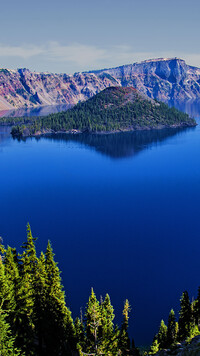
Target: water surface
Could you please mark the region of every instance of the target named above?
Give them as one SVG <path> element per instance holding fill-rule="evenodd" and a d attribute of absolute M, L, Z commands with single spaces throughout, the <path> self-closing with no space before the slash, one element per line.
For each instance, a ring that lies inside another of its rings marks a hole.
<path fill-rule="evenodd" d="M 146 131 L 109 135 L 66 135 L 21 141 L 13 140 L 9 134 L 9 128 L 0 127 L 0 232 L 5 244 L 19 247 L 25 239 L 25 226 L 29 220 L 34 235 L 39 237 L 37 243 L 38 251 L 46 248 L 47 240 L 51 239 L 61 271 L 68 302 L 75 318 L 79 314 L 79 310 L 87 301 L 92 286 L 98 297 L 109 292 L 115 310 L 117 321 L 121 322 L 121 312 L 124 300 L 128 298 L 132 307 L 130 322 L 130 333 L 135 339 L 137 345 L 150 343 L 162 317 L 166 319 L 172 306 L 177 311 L 179 307 L 179 299 L 182 291 L 188 290 L 191 297 L 196 295 L 197 289 L 200 284 L 199 270 L 200 230 L 199 217 L 200 195 L 200 126 L 193 128 Z"/>

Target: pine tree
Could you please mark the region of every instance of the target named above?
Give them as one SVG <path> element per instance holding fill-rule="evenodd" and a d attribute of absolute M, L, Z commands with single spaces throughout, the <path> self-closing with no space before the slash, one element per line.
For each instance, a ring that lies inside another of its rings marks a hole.
<path fill-rule="evenodd" d="M 176 323 L 174 310 L 172 309 L 169 314 L 167 330 L 167 343 L 168 347 L 174 344 L 177 340 Z"/>
<path fill-rule="evenodd" d="M 159 339 L 155 338 L 151 346 L 149 354 L 152 355 L 156 354 L 159 350 L 160 349 L 159 345 L 160 346 L 158 342 L 158 340 Z"/>
<path fill-rule="evenodd" d="M 11 281 L 7 277 L 5 272 L 5 268 L 0 255 L 0 354 L 3 356 L 19 355 L 19 354 L 16 348 L 15 350 L 14 344 L 15 340 L 13 336 L 12 335 L 8 321 L 14 310 L 15 305 L 14 298 L 13 290 Z"/>
<path fill-rule="evenodd" d="M 89 298 L 85 315 L 86 321 L 86 333 L 87 351 L 92 351 L 96 353 L 97 353 L 98 345 L 99 341 L 98 336 L 99 338 L 99 329 L 101 325 L 101 314 L 99 301 L 98 301 L 94 292 L 93 287 L 91 290 L 91 294 Z"/>
<path fill-rule="evenodd" d="M 85 333 L 83 321 L 79 318 L 77 317 L 74 324 L 75 328 L 76 342 L 79 348 L 79 350 L 82 350 L 85 346 Z"/>
<path fill-rule="evenodd" d="M 1 307 L 0 310 L 0 355 L 3 356 L 18 356 L 22 353 L 20 351 L 15 348 L 14 344 L 15 340 L 11 333 L 10 327 L 7 321 L 6 320 L 6 316 L 7 316 L 3 311 Z"/>
<path fill-rule="evenodd" d="M 45 325 L 46 307 L 47 309 L 46 301 L 47 297 L 46 284 L 46 277 L 45 260 L 45 256 L 42 252 L 38 261 L 37 269 L 35 273 L 34 284 L 34 308 L 33 319 L 35 327 L 35 336 L 37 339 L 38 349 L 38 353 L 39 355 L 43 355 L 43 351 L 45 347 L 43 340 L 44 340 L 44 334 L 43 330 L 45 330 Z"/>
<path fill-rule="evenodd" d="M 198 293 L 197 298 L 194 302 L 193 315 L 194 316 L 195 324 L 198 324 L 196 325 L 200 326 L 200 286 L 198 289 Z"/>
<path fill-rule="evenodd" d="M 159 344 L 160 349 L 166 348 L 167 344 L 167 327 L 162 319 L 161 322 L 157 336 L 157 339 Z"/>
<path fill-rule="evenodd" d="M 18 261 L 17 256 L 16 249 L 12 249 L 12 248 L 8 246 L 8 247 L 5 254 L 4 261 L 4 265 L 5 273 L 6 277 L 10 284 L 11 290 L 12 299 L 10 300 L 12 303 L 12 311 L 8 314 L 7 319 L 8 320 L 12 330 L 13 334 L 17 334 L 15 333 L 17 332 L 15 323 L 16 317 L 16 313 L 18 312 L 17 307 L 16 301 L 17 301 L 18 290 L 20 287 L 20 279 L 18 265 Z"/>
<path fill-rule="evenodd" d="M 14 307 L 14 300 L 12 286 L 10 280 L 6 277 L 4 264 L 3 264 L 1 256 L 0 257 L 0 306 L 2 309 L 3 310 L 8 312 L 9 313 Z"/>
<path fill-rule="evenodd" d="M 189 336 L 190 332 L 192 318 L 191 305 L 189 298 L 188 292 L 186 290 L 182 295 L 180 300 L 181 304 L 180 314 L 179 319 L 179 340 L 184 340 Z"/>
<path fill-rule="evenodd" d="M 128 300 L 126 299 L 124 304 L 123 315 L 123 320 L 121 328 L 120 338 L 119 342 L 120 350 L 121 350 L 123 355 L 127 355 L 130 351 L 130 340 L 128 334 L 128 324 L 129 314 L 131 310 L 130 305 Z"/>
<path fill-rule="evenodd" d="M 24 250 L 24 254 L 23 252 L 21 259 L 22 265 L 22 274 L 29 273 L 32 283 L 34 282 L 35 273 L 37 268 L 38 260 L 36 254 L 35 241 L 38 239 L 34 238 L 33 238 L 30 225 L 28 222 L 27 227 L 27 238 L 26 242 L 23 243 L 22 247 Z"/>
<path fill-rule="evenodd" d="M 25 273 L 20 280 L 19 283 L 16 296 L 16 306 L 14 318 L 14 325 L 16 332 L 16 343 L 17 347 L 21 348 L 24 353 L 30 355 L 35 355 L 34 335 L 33 312 L 33 308 L 34 304 L 33 299 L 33 292 L 30 275 L 27 273 Z"/>
<path fill-rule="evenodd" d="M 102 349 L 105 354 L 107 354 L 112 351 L 113 346 L 112 344 L 114 331 L 113 329 L 114 327 L 113 320 L 115 316 L 113 307 L 111 304 L 110 298 L 108 294 L 107 293 L 104 302 L 103 300 L 100 307 L 101 317 L 101 322 L 100 333 L 102 340 Z"/>
<path fill-rule="evenodd" d="M 62 355 L 66 354 L 66 349 L 69 354 L 71 347 L 74 347 L 75 337 L 75 331 L 71 314 L 65 303 L 65 295 L 61 281 L 60 272 L 56 262 L 54 260 L 54 256 L 52 248 L 49 241 L 48 243 L 45 255 L 46 257 L 45 263 L 46 277 L 46 291 L 47 295 L 46 302 L 46 313 L 45 321 L 46 327 L 44 333 L 45 343 L 48 356 L 49 355 Z"/>
<path fill-rule="evenodd" d="M 35 285 L 35 275 L 37 270 L 38 260 L 36 254 L 35 243 L 36 239 L 32 237 L 31 229 L 29 223 L 27 225 L 27 240 L 23 243 L 22 248 L 24 249 L 23 253 L 19 257 L 19 284 L 17 289 L 16 298 L 16 306 L 15 319 L 14 321 L 17 332 L 16 342 L 19 347 L 27 354 L 31 355 L 35 355 L 36 351 L 35 335 L 34 314 Z"/>
<path fill-rule="evenodd" d="M 113 326 L 114 328 L 113 320 L 115 316 L 114 313 L 114 309 L 112 305 L 111 306 L 111 301 L 109 296 L 107 293 L 106 296 L 100 307 L 101 313 L 101 325 L 102 335 L 103 339 L 109 338 L 113 333 Z"/>

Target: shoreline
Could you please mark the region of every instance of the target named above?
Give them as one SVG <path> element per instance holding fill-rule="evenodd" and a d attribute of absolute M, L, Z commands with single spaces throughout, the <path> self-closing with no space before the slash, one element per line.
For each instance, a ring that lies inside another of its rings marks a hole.
<path fill-rule="evenodd" d="M 169 125 L 160 125 L 162 124 L 152 127 L 150 127 L 146 126 L 133 128 L 129 127 L 128 128 L 109 131 L 100 131 L 94 132 L 96 131 L 90 131 L 86 130 L 82 131 L 77 129 L 65 130 L 53 131 L 55 130 L 47 130 L 43 131 L 43 132 L 39 131 L 33 134 L 29 134 L 15 135 L 10 134 L 15 138 L 22 138 L 41 137 L 50 135 L 69 134 L 75 135 L 87 133 L 93 135 L 93 134 L 100 135 L 104 135 L 115 134 L 125 132 L 146 131 L 156 130 L 160 130 L 170 128 L 170 129 L 177 128 L 186 128 L 199 126 L 196 122 L 192 124 L 184 123 Z"/>

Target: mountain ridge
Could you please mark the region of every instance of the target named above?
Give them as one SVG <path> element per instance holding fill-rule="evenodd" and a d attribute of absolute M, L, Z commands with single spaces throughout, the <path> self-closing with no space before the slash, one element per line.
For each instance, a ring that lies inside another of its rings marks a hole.
<path fill-rule="evenodd" d="M 33 107 L 49 105 L 58 105 L 63 104 L 74 105 L 81 101 L 85 101 L 106 88 L 112 86 L 123 86 L 121 87 L 133 86 L 141 92 L 153 99 L 157 99 L 166 103 L 175 102 L 183 102 L 189 100 L 200 100 L 200 68 L 188 65 L 183 59 L 176 58 L 168 58 L 148 59 L 144 61 L 120 66 L 113 68 L 103 69 L 86 72 L 79 72 L 69 75 L 65 73 L 60 74 L 44 72 L 32 72 L 25 68 L 14 70 L 4 69 L 0 69 L 0 110 L 24 107 Z"/>

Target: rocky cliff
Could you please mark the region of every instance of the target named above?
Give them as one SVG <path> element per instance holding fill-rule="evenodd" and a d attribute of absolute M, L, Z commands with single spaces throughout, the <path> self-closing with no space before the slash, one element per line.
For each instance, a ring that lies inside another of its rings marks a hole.
<path fill-rule="evenodd" d="M 32 72 L 26 69 L 11 70 L 1 69 L 0 72 L 0 110 L 23 107 L 33 107 L 41 105 L 46 106 L 44 105 L 76 104 L 80 101 L 84 101 L 101 91 L 107 87 L 121 84 L 117 80 L 109 75 L 98 75 L 86 73 L 76 73 L 73 75 L 45 73 L 40 73 Z"/>
<path fill-rule="evenodd" d="M 93 72 L 97 75 L 102 75 L 102 73 L 109 74 L 115 78 L 123 86 L 132 86 L 152 98 L 167 102 L 179 101 L 178 102 L 194 99 L 195 100 L 200 99 L 200 69 L 198 68 L 187 65 L 184 60 L 175 58 L 171 59 L 167 59 L 161 58 L 162 59 L 147 60 L 140 63 L 136 63 L 106 70 Z"/>
<path fill-rule="evenodd" d="M 4 69 L 0 69 L 0 110 L 23 107 L 32 107 L 42 105 L 75 104 L 80 101 L 84 101 L 106 88 L 112 86 L 132 86 L 150 97 L 166 102 L 182 102 L 188 100 L 196 100 L 200 99 L 200 69 L 186 64 L 184 60 L 175 58 L 171 59 L 165 59 L 161 58 L 122 66 L 115 68 L 100 70 L 91 72 L 77 73 L 73 75 L 32 72 L 26 69 L 10 70 Z"/>

